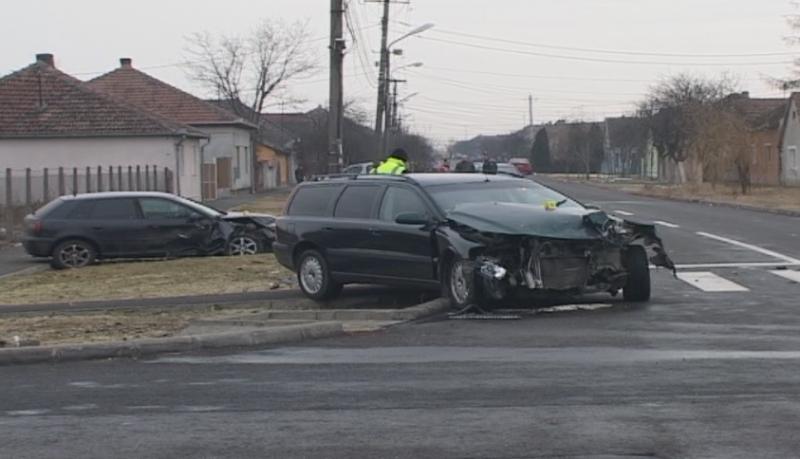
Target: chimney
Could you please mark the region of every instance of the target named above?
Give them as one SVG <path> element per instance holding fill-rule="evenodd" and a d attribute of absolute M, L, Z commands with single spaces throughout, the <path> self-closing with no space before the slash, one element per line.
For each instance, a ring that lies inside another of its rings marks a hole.
<path fill-rule="evenodd" d="M 52 67 L 55 67 L 54 62 L 54 55 L 49 53 L 39 53 L 41 54 L 36 54 L 35 59 L 36 57 L 36 62 L 41 62 L 46 64 Z"/>
<path fill-rule="evenodd" d="M 750 97 L 750 95 L 749 91 L 743 91 L 742 93 L 741 91 L 741 96 L 746 99 Z"/>
<path fill-rule="evenodd" d="M 132 59 L 130 58 L 122 57 L 124 58 L 120 58 L 120 67 L 123 68 L 132 68 Z"/>

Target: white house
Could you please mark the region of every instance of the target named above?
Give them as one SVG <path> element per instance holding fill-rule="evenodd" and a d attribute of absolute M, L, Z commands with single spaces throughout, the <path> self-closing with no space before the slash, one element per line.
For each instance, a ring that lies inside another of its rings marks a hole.
<path fill-rule="evenodd" d="M 187 125 L 209 134 L 209 142 L 202 147 L 201 152 L 202 159 L 206 172 L 211 172 L 216 178 L 216 189 L 212 190 L 216 196 L 205 196 L 210 198 L 239 191 L 249 191 L 252 183 L 254 143 L 257 126 L 232 112 L 187 93 L 134 68 L 130 58 L 121 58 L 119 68 L 87 82 L 87 86 L 93 89 L 110 95 L 133 106 L 155 113 L 173 122 Z"/>
<path fill-rule="evenodd" d="M 28 168 L 34 185 L 31 189 L 33 201 L 47 200 L 56 194 L 61 184 L 69 194 L 102 189 L 135 188 L 127 169 L 140 168 L 141 180 L 138 189 L 167 189 L 190 198 L 200 199 L 200 150 L 209 135 L 197 129 L 131 106 L 88 88 L 80 81 L 56 69 L 52 54 L 40 54 L 33 64 L 0 79 L 0 173 L 4 177 L 10 170 L 13 180 L 12 199 L 18 202 L 24 195 L 24 177 Z M 43 185 L 45 168 L 49 171 L 50 192 L 45 197 Z M 67 176 L 59 185 L 57 175 L 60 167 Z M 0 191 L 3 204 L 6 199 L 4 185 Z M 98 167 L 101 172 L 101 180 L 96 179 Z M 90 180 L 85 180 L 88 167 Z M 72 175 L 77 170 L 80 180 Z M 163 172 L 169 169 L 169 177 Z"/>
<path fill-rule="evenodd" d="M 793 93 L 790 98 L 788 106 L 785 115 L 780 151 L 780 172 L 781 184 L 800 186 L 800 145 L 800 93 Z"/>

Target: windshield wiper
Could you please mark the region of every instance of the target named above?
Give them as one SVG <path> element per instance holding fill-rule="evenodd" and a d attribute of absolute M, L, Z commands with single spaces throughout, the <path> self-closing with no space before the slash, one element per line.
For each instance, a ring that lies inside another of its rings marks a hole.
<path fill-rule="evenodd" d="M 564 199 L 560 201 L 559 200 L 556 204 L 556 207 L 559 207 L 568 202 L 568 199 Z"/>

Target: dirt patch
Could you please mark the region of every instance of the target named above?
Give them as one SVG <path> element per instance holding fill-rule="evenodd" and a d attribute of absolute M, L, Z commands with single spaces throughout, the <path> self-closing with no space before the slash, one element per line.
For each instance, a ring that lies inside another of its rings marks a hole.
<path fill-rule="evenodd" d="M 183 329 L 194 319 L 220 319 L 258 313 L 262 309 L 229 309 L 219 310 L 213 307 L 200 310 L 170 310 L 120 311 L 101 313 L 75 314 L 54 314 L 42 316 L 0 318 L 0 348 L 7 346 L 15 346 L 15 335 L 23 342 L 34 341 L 41 345 L 46 345 L 120 341 L 147 338 L 160 338 L 172 336 Z"/>
<path fill-rule="evenodd" d="M 261 291 L 295 287 L 293 274 L 279 265 L 272 254 L 241 257 L 208 257 L 158 261 L 106 262 L 76 270 L 48 271 L 0 279 L 0 304 L 19 304 L 73 302 L 95 300 L 129 299 Z"/>
<path fill-rule="evenodd" d="M 290 192 L 289 190 L 282 190 L 270 194 L 248 203 L 243 204 L 230 210 L 241 211 L 245 211 L 261 213 L 266 213 L 274 215 L 282 215 L 286 200 L 288 199 Z"/>

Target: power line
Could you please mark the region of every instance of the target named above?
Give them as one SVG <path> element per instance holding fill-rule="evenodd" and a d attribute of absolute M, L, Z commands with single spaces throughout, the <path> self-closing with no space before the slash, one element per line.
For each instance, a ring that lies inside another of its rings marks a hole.
<path fill-rule="evenodd" d="M 639 65 L 691 66 L 753 66 L 776 65 L 784 65 L 791 64 L 795 61 L 786 61 L 738 63 L 734 62 L 726 63 L 675 62 L 643 61 L 619 60 L 598 58 L 579 56 L 572 56 L 504 48 L 483 45 L 438 38 L 420 36 L 418 39 L 478 49 L 535 57 L 540 57 L 567 60 L 612 64 Z"/>

